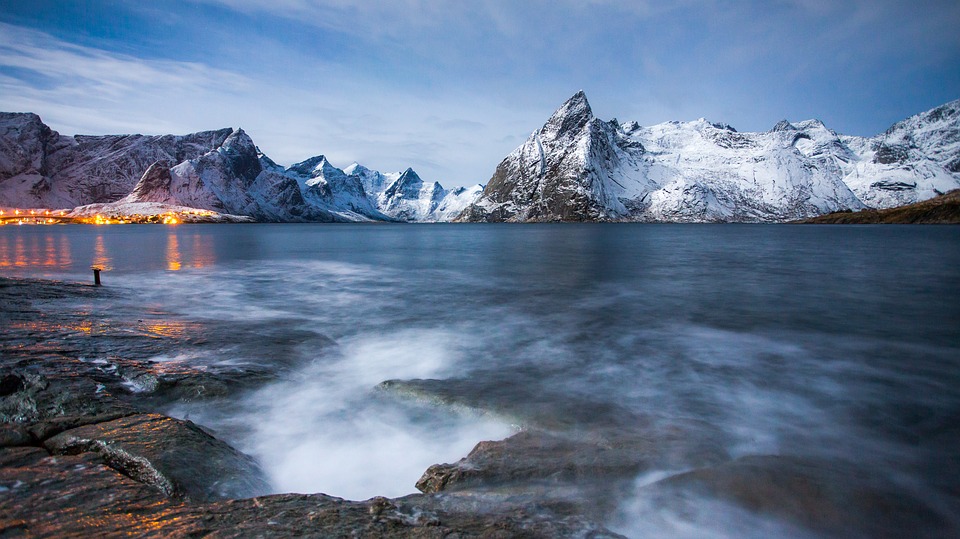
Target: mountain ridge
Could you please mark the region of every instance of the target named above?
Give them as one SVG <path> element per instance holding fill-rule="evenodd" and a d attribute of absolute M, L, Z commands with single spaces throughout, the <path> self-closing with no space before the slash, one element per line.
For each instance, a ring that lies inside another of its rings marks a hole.
<path fill-rule="evenodd" d="M 768 132 L 741 133 L 730 126 L 701 119 L 690 122 L 667 122 L 643 128 L 635 122 L 604 121 L 596 118 L 582 90 L 563 103 L 552 116 L 499 164 L 479 199 L 455 219 L 461 222 L 615 221 L 667 222 L 783 222 L 846 209 L 888 208 L 925 200 L 960 186 L 960 99 L 902 120 L 874 138 L 840 135 L 815 119 L 798 122 L 780 121 Z"/>
<path fill-rule="evenodd" d="M 194 208 L 274 222 L 346 222 L 369 221 L 444 222 L 638 221 L 643 222 L 787 222 L 845 210 L 884 209 L 923 201 L 960 187 L 960 100 L 952 101 L 900 121 L 873 138 L 839 134 L 817 119 L 792 122 L 783 119 L 766 132 L 740 132 L 728 125 L 700 119 L 688 122 L 672 121 L 645 127 L 635 122 L 597 119 L 584 92 L 579 91 L 564 103 L 518 147 L 500 162 L 487 184 L 449 190 L 421 178 L 413 169 L 385 174 L 354 163 L 341 170 L 320 154 L 285 168 L 264 155 L 243 129 L 226 128 L 181 135 L 60 135 L 33 113 L 0 113 L 0 206 L 59 209 L 96 205 L 122 215 L 126 204 L 152 204 Z"/>
<path fill-rule="evenodd" d="M 288 222 L 427 221 L 448 220 L 451 214 L 459 213 L 471 200 L 460 200 L 463 190 L 446 190 L 437 182 L 430 182 L 429 192 L 393 189 L 388 197 L 383 195 L 404 173 L 380 173 L 354 163 L 349 174 L 334 166 L 321 154 L 285 168 L 265 156 L 243 129 L 226 128 L 183 135 L 59 135 L 33 113 L 0 113 L 0 206 L 49 209 L 87 208 L 78 212 L 103 211 L 117 216 L 151 207 L 188 207 L 230 215 L 249 216 L 259 221 Z M 409 199 L 427 195 L 427 201 Z M 470 192 L 479 196 L 479 188 Z"/>

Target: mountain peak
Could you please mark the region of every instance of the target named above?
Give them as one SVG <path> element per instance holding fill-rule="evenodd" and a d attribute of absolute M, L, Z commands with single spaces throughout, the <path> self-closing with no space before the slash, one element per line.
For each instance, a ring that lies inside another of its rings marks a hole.
<path fill-rule="evenodd" d="M 401 182 L 422 181 L 419 176 L 412 168 L 408 167 L 400 176 L 397 181 L 398 183 Z"/>
<path fill-rule="evenodd" d="M 372 172 L 371 170 L 364 166 L 356 162 L 354 162 L 348 166 L 343 169 L 344 173 L 348 175 L 363 175 Z"/>
<path fill-rule="evenodd" d="M 594 118 L 591 107 L 583 90 L 580 90 L 566 101 L 561 107 L 557 109 L 541 130 L 541 134 L 550 135 L 557 137 L 573 131 L 580 131 L 588 122 Z"/>
<path fill-rule="evenodd" d="M 787 120 L 783 119 L 774 126 L 771 131 L 773 132 L 792 131 L 796 131 L 796 127 Z"/>
<path fill-rule="evenodd" d="M 302 176 L 311 177 L 316 177 L 322 174 L 325 169 L 332 166 L 324 155 L 321 154 L 290 166 L 286 171 L 296 173 Z"/>

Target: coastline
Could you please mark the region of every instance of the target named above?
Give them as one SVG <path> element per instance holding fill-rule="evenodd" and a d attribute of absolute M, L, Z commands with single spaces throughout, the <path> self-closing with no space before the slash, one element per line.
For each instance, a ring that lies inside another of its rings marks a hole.
<path fill-rule="evenodd" d="M 416 485 L 421 494 L 353 501 L 322 494 L 271 494 L 261 466 L 201 425 L 160 414 L 170 403 L 219 398 L 273 382 L 277 374 L 253 369 L 228 374 L 180 365 L 174 368 L 143 359 L 175 344 L 137 333 L 135 322 L 112 318 L 102 307 L 123 290 L 70 282 L 0 277 L 0 322 L 7 330 L 0 334 L 0 498 L 0 534 L 12 536 L 120 536 L 133 535 L 259 537 L 313 536 L 414 537 L 622 537 L 616 533 L 625 506 L 640 515 L 655 535 L 666 514 L 705 515 L 717 503 L 743 518 L 740 531 L 826 536 L 860 535 L 890 537 L 921 533 L 931 537 L 950 537 L 957 524 L 942 507 L 928 505 L 923 494 L 886 481 L 856 463 L 783 454 L 734 455 L 727 452 L 727 432 L 698 420 L 661 422 L 654 414 L 639 413 L 583 395 L 543 395 L 525 386 L 522 380 L 495 379 L 485 384 L 466 379 L 385 380 L 372 389 L 382 396 L 461 412 L 496 415 L 518 426 L 519 432 L 502 440 L 481 442 L 459 462 L 430 465 Z M 501 391 L 522 397 L 505 402 L 496 397 Z M 91 308 L 74 309 L 76 300 Z"/>
<path fill-rule="evenodd" d="M 8 331 L 0 341 L 5 356 L 0 377 L 0 517 L 0 534 L 7 536 L 111 536 L 144 535 L 196 536 L 211 533 L 226 537 L 306 535 L 310 536 L 459 537 L 566 536 L 613 537 L 619 536 L 579 515 L 508 502 L 485 502 L 485 508 L 451 502 L 450 495 L 418 494 L 392 499 L 377 497 L 364 501 L 350 501 L 322 494 L 261 494 L 269 490 L 262 471 L 254 460 L 234 449 L 198 424 L 155 413 L 166 402 L 214 397 L 243 385 L 261 383 L 270 378 L 254 372 L 238 380 L 217 379 L 199 371 L 169 373 L 151 369 L 149 362 L 120 358 L 100 363 L 86 361 L 70 352 L 74 313 L 55 316 L 50 306 L 66 298 L 82 298 L 95 302 L 114 293 L 110 289 L 77 283 L 0 277 L 0 311 L 5 327 L 27 331 Z M 149 391 L 130 392 L 131 382 Z M 96 320 L 104 332 L 109 322 Z"/>

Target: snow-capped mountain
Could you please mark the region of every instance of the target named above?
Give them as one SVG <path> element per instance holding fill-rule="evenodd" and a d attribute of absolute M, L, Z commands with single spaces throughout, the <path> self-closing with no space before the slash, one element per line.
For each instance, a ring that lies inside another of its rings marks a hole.
<path fill-rule="evenodd" d="M 0 205 L 40 208 L 67 208 L 89 203 L 112 202 L 130 193 L 146 170 L 155 162 L 174 164 L 196 158 L 221 146 L 232 133 L 231 129 L 208 131 L 182 136 L 109 135 L 105 136 L 63 136 L 47 127 L 35 113 L 0 113 Z"/>
<path fill-rule="evenodd" d="M 381 213 L 368 197 L 363 184 L 359 177 L 347 174 L 342 170 L 329 163 L 325 156 L 320 155 L 293 165 L 286 170 L 286 174 L 296 178 L 306 199 L 312 206 L 322 208 L 347 220 L 353 221 L 390 220 Z"/>
<path fill-rule="evenodd" d="M 871 138 L 840 136 L 815 119 L 797 123 L 781 121 L 770 132 L 741 134 L 730 126 L 711 123 L 703 119 L 691 122 L 669 122 L 649 127 L 595 119 L 584 92 L 578 92 L 559 108 L 546 123 L 500 163 L 479 199 L 456 218 L 460 221 L 572 221 L 599 220 L 717 222 L 781 221 L 807 217 L 842 209 L 885 208 L 923 200 L 960 187 L 960 101 L 955 101 L 894 125 L 885 133 Z"/>
<path fill-rule="evenodd" d="M 463 187 L 452 190 L 445 189 L 437 182 L 425 182 L 410 168 L 399 174 L 383 174 L 355 164 L 346 169 L 359 177 L 364 178 L 364 185 L 369 187 L 368 194 L 376 203 L 381 212 L 396 220 L 411 222 L 438 222 L 451 220 L 477 199 L 483 187 L 479 185 L 468 188 Z"/>
<path fill-rule="evenodd" d="M 424 221 L 449 220 L 479 196 L 480 187 L 447 191 L 435 182 L 424 182 L 410 169 L 403 173 L 385 174 L 354 164 L 346 172 L 332 165 L 322 154 L 285 169 L 260 152 L 252 140 L 242 129 L 224 129 L 179 136 L 108 135 L 63 137 L 48 127 L 34 114 L 0 113 L 0 207 L 43 208 L 59 209 L 83 207 L 79 214 L 90 211 L 119 215 L 137 213 L 148 207 L 183 207 L 210 210 L 225 215 L 248 216 L 260 221 L 295 221 L 340 222 L 381 220 Z"/>

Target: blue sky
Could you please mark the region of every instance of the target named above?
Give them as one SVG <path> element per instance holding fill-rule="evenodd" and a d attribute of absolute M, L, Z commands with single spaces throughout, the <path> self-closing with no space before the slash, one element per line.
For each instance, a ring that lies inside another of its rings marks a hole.
<path fill-rule="evenodd" d="M 597 116 L 650 124 L 703 117 L 747 131 L 767 130 L 779 120 L 818 118 L 842 134 L 874 135 L 903 118 L 960 97 L 960 2 L 864 0 L 670 1 L 564 0 L 387 1 L 307 0 L 84 1 L 0 0 L 0 111 L 34 111 L 61 134 L 182 133 L 228 126 L 245 128 L 264 152 L 285 166 L 321 153 L 341 168 L 355 161 L 386 172 L 413 167 L 426 179 L 452 186 L 487 182 L 497 163 L 579 88 L 585 90 Z"/>

